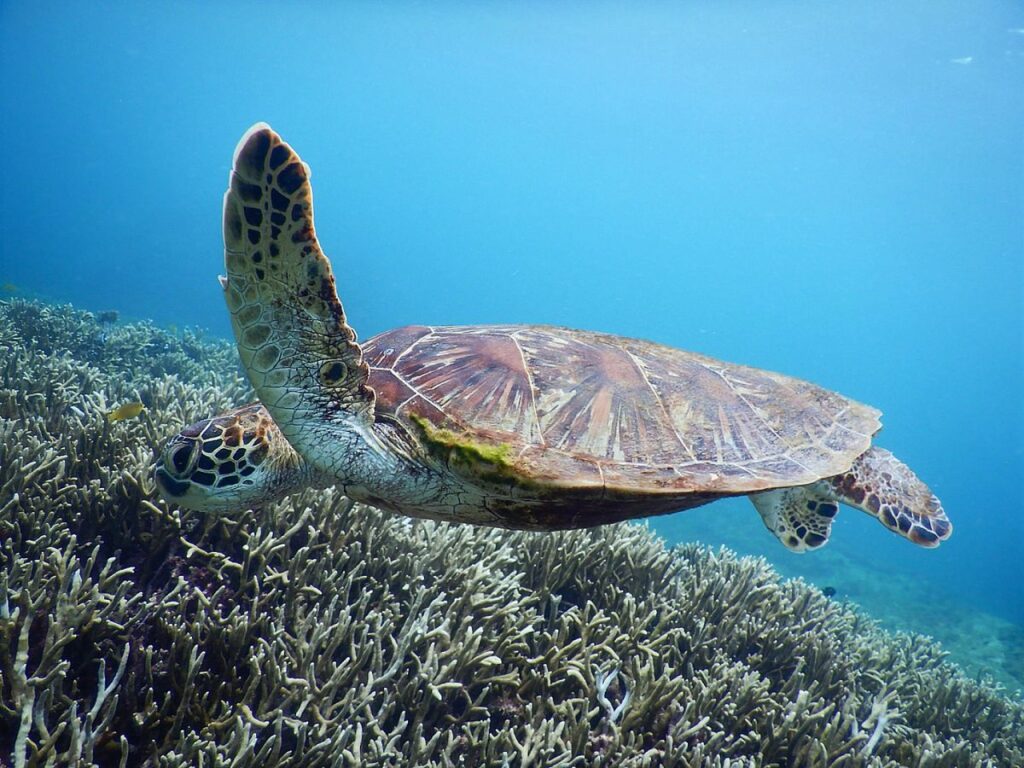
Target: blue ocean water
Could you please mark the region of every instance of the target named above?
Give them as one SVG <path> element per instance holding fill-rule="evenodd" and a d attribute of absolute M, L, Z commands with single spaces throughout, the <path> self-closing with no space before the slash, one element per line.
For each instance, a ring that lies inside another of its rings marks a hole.
<path fill-rule="evenodd" d="M 0 3 L 0 128 L 4 172 L 0 190 L 0 281 L 27 295 L 230 335 L 216 274 L 221 270 L 220 204 L 235 143 L 251 122 L 270 121 L 312 166 L 319 236 L 334 264 L 347 314 L 363 338 L 404 323 L 551 323 L 637 336 L 806 378 L 883 409 L 886 427 L 878 441 L 910 464 L 938 493 L 956 527 L 952 540 L 933 552 L 913 547 L 853 510 L 842 512 L 827 550 L 799 557 L 782 550 L 742 499 L 653 521 L 670 541 L 697 539 L 765 554 L 782 569 L 843 588 L 855 577 L 918 587 L 921 601 L 948 597 L 1023 624 L 1024 332 L 1024 8 L 1013 2 L 916 1 L 661 3 L 30 3 Z"/>

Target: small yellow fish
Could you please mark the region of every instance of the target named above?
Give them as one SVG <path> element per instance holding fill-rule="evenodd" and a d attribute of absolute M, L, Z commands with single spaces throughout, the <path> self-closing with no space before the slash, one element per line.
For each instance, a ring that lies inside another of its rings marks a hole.
<path fill-rule="evenodd" d="M 18 292 L 19 288 L 11 282 L 6 282 L 0 287 L 0 291 L 9 294 L 14 294 Z"/>
<path fill-rule="evenodd" d="M 123 404 L 106 415 L 107 421 L 111 423 L 119 421 L 138 417 L 145 408 L 144 404 L 136 401 Z"/>

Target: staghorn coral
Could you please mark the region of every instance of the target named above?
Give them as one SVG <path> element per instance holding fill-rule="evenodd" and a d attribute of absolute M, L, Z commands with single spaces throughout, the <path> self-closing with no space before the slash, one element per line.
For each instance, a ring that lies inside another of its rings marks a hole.
<path fill-rule="evenodd" d="M 27 300 L 14 299 L 0 303 L 0 343 L 16 343 L 28 350 L 48 354 L 67 353 L 77 360 L 91 364 L 106 373 L 128 380 L 140 380 L 172 374 L 189 381 L 219 384 L 237 379 L 242 375 L 234 346 L 222 340 L 204 340 L 200 332 L 186 329 L 179 334 L 160 329 L 147 322 L 116 326 L 118 312 L 108 310 L 95 314 L 77 310 L 68 305 L 54 306 Z"/>
<path fill-rule="evenodd" d="M 782 581 L 766 562 L 689 545 L 669 551 L 642 526 L 623 525 L 586 531 L 534 534 L 411 521 L 352 504 L 334 491 L 311 492 L 229 519 L 178 513 L 155 498 L 149 475 L 153 447 L 182 424 L 243 401 L 248 392 L 220 346 L 191 355 L 181 337 L 161 335 L 176 371 L 137 350 L 89 357 L 95 322 L 83 313 L 20 303 L 0 305 L 0 756 L 14 766 L 535 766 L 1011 766 L 1024 764 L 1024 707 L 987 684 L 968 680 L 924 637 L 884 634 L 866 619 L 799 581 Z M 110 424 L 102 417 L 112 404 L 137 397 L 150 406 L 138 419 Z M 147 326 L 122 326 L 125 338 L 143 342 L 159 333 Z"/>

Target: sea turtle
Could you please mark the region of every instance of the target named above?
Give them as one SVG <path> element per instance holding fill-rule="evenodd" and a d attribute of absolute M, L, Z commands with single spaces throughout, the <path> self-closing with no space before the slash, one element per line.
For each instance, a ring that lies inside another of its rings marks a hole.
<path fill-rule="evenodd" d="M 223 227 L 227 276 L 221 278 L 242 363 L 260 401 L 190 426 L 165 444 L 154 473 L 165 499 L 191 509 L 227 511 L 269 502 L 304 487 L 338 485 L 353 499 L 409 516 L 512 528 L 544 530 L 584 527 L 688 509 L 725 497 L 748 495 L 771 532 L 790 550 L 804 551 L 825 545 L 839 502 L 861 509 L 912 542 L 932 548 L 953 530 L 938 500 L 904 463 L 870 442 L 880 427 L 879 411 L 804 381 L 640 340 L 549 326 L 402 327 L 358 344 L 338 298 L 334 273 L 314 234 L 310 169 L 268 125 L 256 124 L 239 141 L 224 202 Z"/>

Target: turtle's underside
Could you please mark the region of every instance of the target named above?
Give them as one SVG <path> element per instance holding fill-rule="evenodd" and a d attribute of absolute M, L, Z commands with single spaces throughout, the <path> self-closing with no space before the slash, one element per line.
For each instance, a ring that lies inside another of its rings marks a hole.
<path fill-rule="evenodd" d="M 381 334 L 360 346 L 343 313 L 330 263 L 321 251 L 313 227 L 309 170 L 271 128 L 257 124 L 240 142 L 225 200 L 225 293 L 242 361 L 262 403 L 194 425 L 170 441 L 157 466 L 157 478 L 167 497 L 191 507 L 226 509 L 266 501 L 310 484 L 340 484 L 351 497 L 405 514 L 454 521 L 540 529 L 581 527 L 689 508 L 726 496 L 749 494 L 769 529 L 797 552 L 825 544 L 839 501 L 862 509 L 915 543 L 933 547 L 952 532 L 938 500 L 904 464 L 870 442 L 880 425 L 878 411 L 807 382 L 634 339 L 542 326 L 408 327 Z"/>

